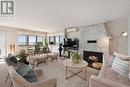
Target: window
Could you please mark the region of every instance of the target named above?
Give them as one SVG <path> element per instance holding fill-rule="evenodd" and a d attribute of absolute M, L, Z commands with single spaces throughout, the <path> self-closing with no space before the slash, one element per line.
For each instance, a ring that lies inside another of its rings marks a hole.
<path fill-rule="evenodd" d="M 43 36 L 37 36 L 37 42 L 43 42 Z"/>
<path fill-rule="evenodd" d="M 38 42 L 39 42 L 43 45 L 45 41 L 45 35 L 41 36 L 43 35 L 35 36 L 37 35 L 19 35 L 18 38 L 18 42 L 19 46 L 25 46 L 34 45 Z"/>
<path fill-rule="evenodd" d="M 60 43 L 62 43 L 63 45 L 64 41 L 64 37 L 62 36 L 60 36 Z"/>
<path fill-rule="evenodd" d="M 62 36 L 49 36 L 49 42 L 51 45 L 53 41 L 53 44 L 56 44 L 57 45 L 61 43 L 63 44 L 64 42 L 64 37 Z"/>
<path fill-rule="evenodd" d="M 54 44 L 55 41 L 55 37 L 53 36 L 49 36 L 49 44 Z"/>
<path fill-rule="evenodd" d="M 35 45 L 36 41 L 36 36 L 29 36 L 29 45 Z"/>
<path fill-rule="evenodd" d="M 19 35 L 21 36 L 18 36 L 18 44 L 21 45 L 26 45 L 27 43 L 27 36 L 23 35 Z"/>
<path fill-rule="evenodd" d="M 56 36 L 55 39 L 55 43 L 58 44 L 59 44 L 59 39 L 60 41 L 59 36 Z"/>
<path fill-rule="evenodd" d="M 39 46 L 43 46 L 45 42 L 44 41 L 44 37 L 42 36 L 37 36 L 37 42 L 41 45 Z"/>

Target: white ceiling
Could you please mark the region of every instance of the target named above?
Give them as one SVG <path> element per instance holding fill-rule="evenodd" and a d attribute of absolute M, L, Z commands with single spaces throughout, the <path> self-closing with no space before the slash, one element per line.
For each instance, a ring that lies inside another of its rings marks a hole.
<path fill-rule="evenodd" d="M 65 28 L 70 27 L 79 26 L 88 25 L 105 22 L 106 21 L 115 19 L 128 16 L 130 12 L 130 0 L 15 0 L 15 6 L 16 4 L 15 11 L 15 16 L 11 17 L 0 17 L 0 25 L 8 26 L 17 27 L 41 31 L 54 32 L 59 32 L 64 30 Z"/>

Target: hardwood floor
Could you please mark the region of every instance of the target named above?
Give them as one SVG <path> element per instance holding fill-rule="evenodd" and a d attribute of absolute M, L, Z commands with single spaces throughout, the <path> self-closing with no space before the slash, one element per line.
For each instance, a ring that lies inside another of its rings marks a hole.
<path fill-rule="evenodd" d="M 5 63 L 3 59 L 0 59 L 0 87 L 10 87 L 10 79 L 7 80 L 7 82 L 5 82 L 6 76 L 8 73 L 7 72 L 7 68 Z"/>
<path fill-rule="evenodd" d="M 86 71 L 87 77 L 86 79 L 88 80 L 84 80 L 76 76 L 71 77 L 71 78 L 66 80 L 64 76 L 65 76 L 65 65 L 64 67 L 63 62 L 66 58 L 60 58 L 56 61 L 52 61 L 54 62 L 48 61 L 48 63 L 46 64 L 40 64 L 38 68 L 39 68 L 43 69 L 45 76 L 51 78 L 56 77 L 57 79 L 57 87 L 88 87 L 88 85 L 89 79 L 91 75 L 97 75 L 98 72 L 99 74 L 99 70 L 98 70 L 91 68 L 87 67 L 87 73 Z M 10 79 L 8 79 L 7 84 L 5 81 L 7 73 L 7 68 L 5 62 L 4 64 L 4 60 L 0 59 L 0 87 L 10 87 Z M 83 77 L 83 76 L 85 72 L 81 72 L 83 73 L 79 73 L 79 76 Z M 44 79 L 42 76 L 38 79 L 40 80 Z M 71 73 L 68 73 L 68 75 L 71 75 Z"/>

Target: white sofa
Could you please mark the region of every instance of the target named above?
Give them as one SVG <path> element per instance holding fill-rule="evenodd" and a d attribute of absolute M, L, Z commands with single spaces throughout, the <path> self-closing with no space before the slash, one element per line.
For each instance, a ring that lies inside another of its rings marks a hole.
<path fill-rule="evenodd" d="M 103 65 L 98 76 L 94 76 L 94 75 L 90 77 L 89 82 L 89 87 L 130 87 L 130 80 L 126 79 L 121 77 L 120 74 L 111 69 L 108 65 L 109 61 L 111 60 L 112 56 L 105 56 L 103 60 Z"/>

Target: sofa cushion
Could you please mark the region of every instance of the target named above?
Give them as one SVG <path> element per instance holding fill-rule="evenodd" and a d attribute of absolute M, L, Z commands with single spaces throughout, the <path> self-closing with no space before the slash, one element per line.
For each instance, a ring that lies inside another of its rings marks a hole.
<path fill-rule="evenodd" d="M 119 73 L 121 74 L 119 75 L 124 75 L 122 76 L 128 78 L 129 68 L 129 59 L 130 57 L 125 55 L 114 52 L 114 61 L 113 59 L 112 69 Z"/>

